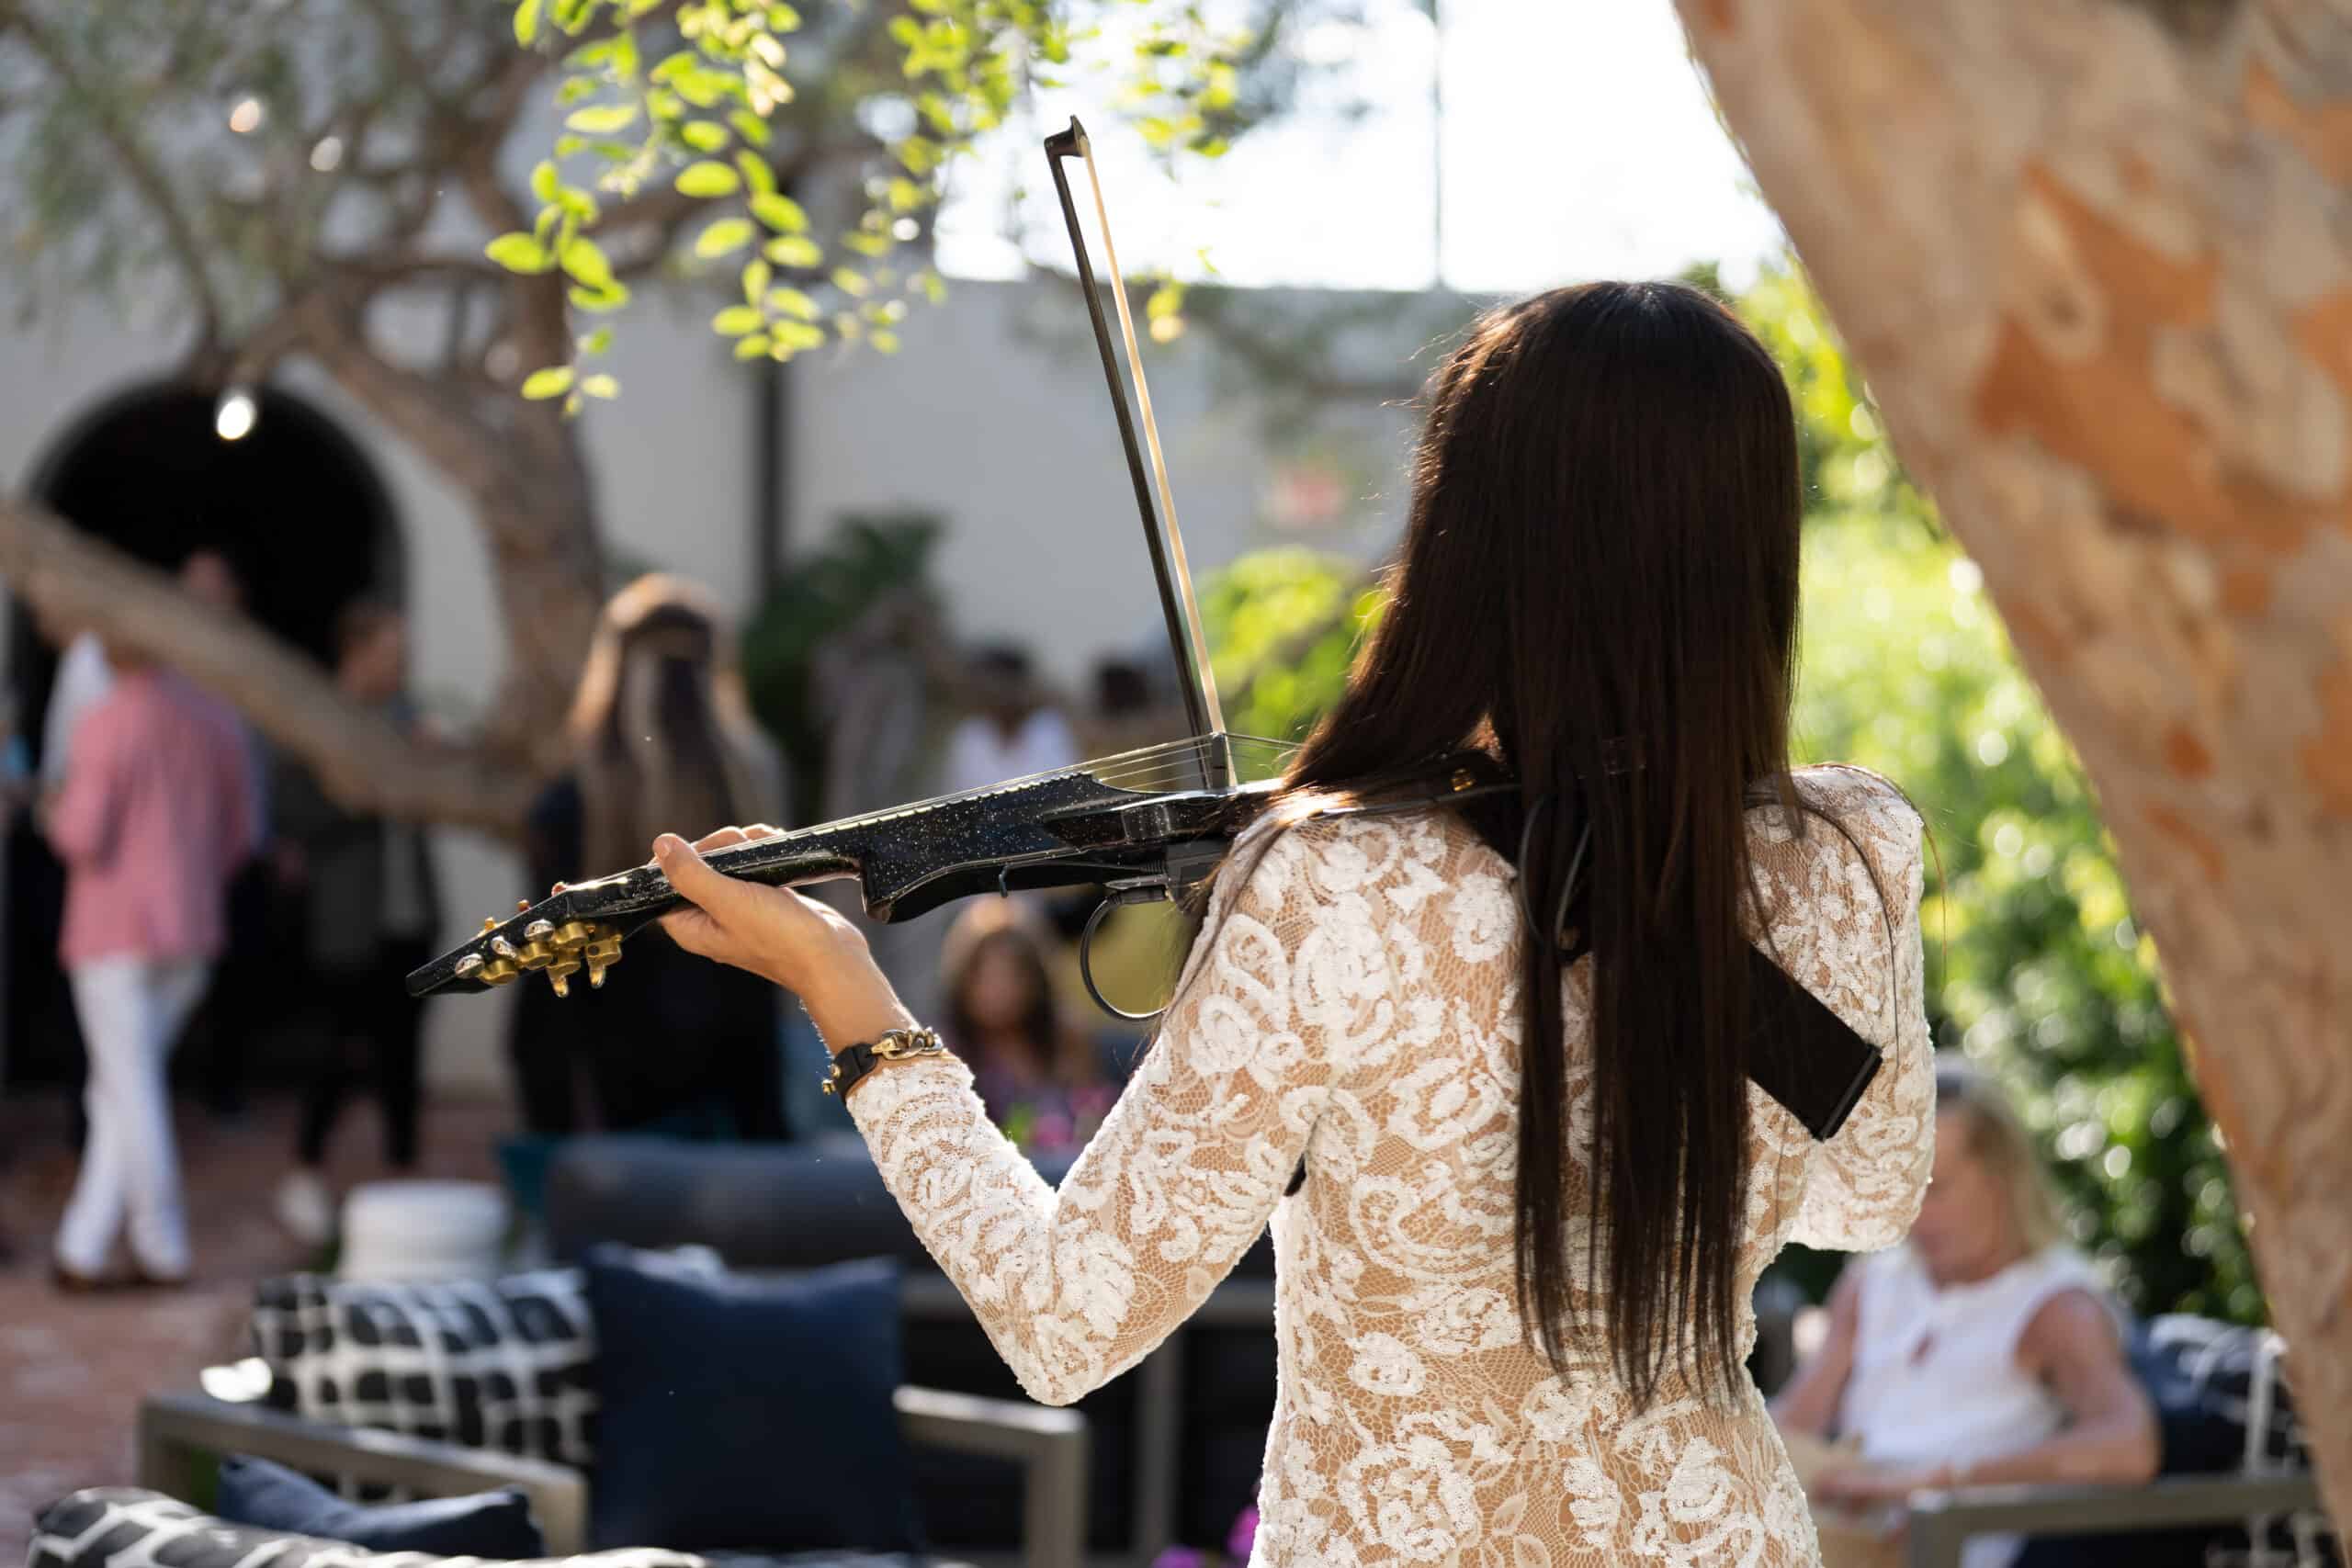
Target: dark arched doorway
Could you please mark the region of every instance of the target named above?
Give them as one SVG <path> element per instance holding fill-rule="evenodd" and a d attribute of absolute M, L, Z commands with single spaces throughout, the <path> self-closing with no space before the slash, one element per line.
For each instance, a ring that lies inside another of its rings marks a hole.
<path fill-rule="evenodd" d="M 263 389 L 250 431 L 232 442 L 218 434 L 215 395 L 183 384 L 157 382 L 121 391 L 72 420 L 34 466 L 28 489 L 51 512 L 142 560 L 169 571 L 200 547 L 226 556 L 243 581 L 247 614 L 288 641 L 325 660 L 340 612 L 361 593 L 397 594 L 403 573 L 397 518 L 388 491 L 368 456 L 327 415 L 292 393 Z M 54 947 L 62 876 L 45 847 L 21 823 L 10 843 L 6 1077 L 11 1081 L 59 1081 L 74 1076 L 79 1054 Z M 58 659 L 20 602 L 10 604 L 9 673 L 21 733 L 37 752 Z M 252 1029 L 266 1021 L 247 1006 L 238 1028 Z"/>

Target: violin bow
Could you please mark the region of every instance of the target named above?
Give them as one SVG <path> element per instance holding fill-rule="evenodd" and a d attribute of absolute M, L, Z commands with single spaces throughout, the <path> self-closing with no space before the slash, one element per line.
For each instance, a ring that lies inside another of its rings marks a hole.
<path fill-rule="evenodd" d="M 1210 788 L 1233 784 L 1233 761 L 1185 555 L 1133 320 L 1114 248 L 1099 175 L 1084 128 L 1074 116 L 1067 128 L 1046 138 L 1044 145 L 1075 256 L 1076 266 L 1113 403 L 1193 734 L 1207 741 L 1201 754 Z M 1109 283 L 1142 430 L 1141 446 L 1088 251 L 1065 164 L 1072 157 L 1083 163 L 1110 274 Z"/>

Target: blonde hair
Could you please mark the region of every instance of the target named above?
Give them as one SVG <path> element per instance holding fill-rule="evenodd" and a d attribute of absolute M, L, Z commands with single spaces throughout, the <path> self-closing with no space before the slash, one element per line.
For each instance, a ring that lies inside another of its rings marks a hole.
<path fill-rule="evenodd" d="M 1971 1066 L 1940 1063 L 1936 1071 L 1937 1111 L 1963 1113 L 1968 1122 L 1970 1152 L 1992 1169 L 2008 1194 L 2011 1218 L 2021 1245 L 2030 1256 L 2067 1236 L 2044 1161 L 2006 1093 L 1992 1077 Z"/>
<path fill-rule="evenodd" d="M 586 874 L 599 874 L 642 862 L 656 833 L 673 830 L 693 837 L 719 827 L 781 820 L 785 808 L 781 759 L 752 716 L 724 619 L 706 592 L 684 579 L 660 573 L 641 577 L 616 595 L 604 608 L 569 720 L 583 807 L 582 843 Z"/>

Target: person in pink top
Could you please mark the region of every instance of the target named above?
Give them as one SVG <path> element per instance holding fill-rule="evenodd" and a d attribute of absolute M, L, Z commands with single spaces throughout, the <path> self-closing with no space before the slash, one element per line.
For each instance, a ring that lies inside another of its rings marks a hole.
<path fill-rule="evenodd" d="M 109 644 L 114 682 L 75 729 L 74 766 L 46 814 L 46 832 L 69 877 L 61 948 L 88 1055 L 88 1135 L 77 1180 L 55 1240 L 54 1272 L 61 1286 L 84 1289 L 103 1282 L 117 1239 L 127 1239 L 134 1281 L 177 1284 L 187 1276 L 191 1260 L 164 1077 L 164 1063 L 224 944 L 228 881 L 252 852 L 257 832 L 249 754 L 233 711 L 172 671 Z"/>

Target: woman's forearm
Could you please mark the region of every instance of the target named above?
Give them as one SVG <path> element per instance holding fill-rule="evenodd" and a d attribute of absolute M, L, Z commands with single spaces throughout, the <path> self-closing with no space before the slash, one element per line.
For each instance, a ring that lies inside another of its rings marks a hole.
<path fill-rule="evenodd" d="M 1834 1370 L 1816 1365 L 1800 1371 L 1768 1404 L 1776 1425 L 1782 1430 L 1827 1439 L 1843 1379 L 1842 1369 Z"/>
<path fill-rule="evenodd" d="M 2133 1484 L 2147 1481 L 2156 1473 L 2161 1458 L 2155 1431 L 2132 1413 L 2122 1413 L 2079 1425 L 2024 1450 L 1954 1468 L 1953 1483 L 1965 1486 L 2056 1483 L 2090 1484 Z"/>

